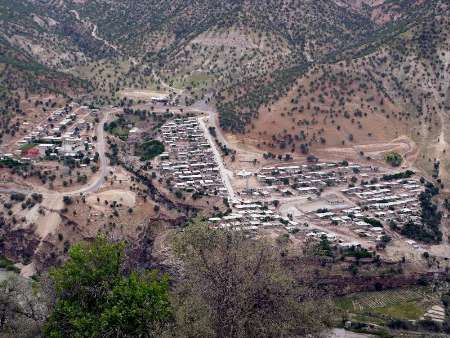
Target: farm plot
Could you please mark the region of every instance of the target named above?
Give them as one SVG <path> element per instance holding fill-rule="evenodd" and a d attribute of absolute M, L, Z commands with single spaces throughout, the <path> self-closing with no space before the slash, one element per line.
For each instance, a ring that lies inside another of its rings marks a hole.
<path fill-rule="evenodd" d="M 430 288 L 426 287 L 416 287 L 412 288 L 407 288 L 392 290 L 385 290 L 377 292 L 373 292 L 361 293 L 336 300 L 336 305 L 346 312 L 355 314 L 359 316 L 363 314 L 368 315 L 375 321 L 375 316 L 378 319 L 399 319 L 410 320 L 419 319 L 424 313 L 426 308 L 433 304 L 439 302 L 439 295 L 431 292 Z"/>
<path fill-rule="evenodd" d="M 359 294 L 353 300 L 353 308 L 357 311 L 361 311 L 378 308 L 385 307 L 390 305 L 394 305 L 400 303 L 405 303 L 409 302 L 418 301 L 425 299 L 428 290 L 420 288 L 415 288 L 411 289 L 387 290 L 383 291 Z"/>

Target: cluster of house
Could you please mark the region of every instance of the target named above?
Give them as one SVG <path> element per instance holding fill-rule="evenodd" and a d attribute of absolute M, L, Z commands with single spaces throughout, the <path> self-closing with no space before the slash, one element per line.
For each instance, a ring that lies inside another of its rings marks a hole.
<path fill-rule="evenodd" d="M 44 123 L 35 127 L 27 135 L 17 142 L 17 149 L 15 155 L 23 160 L 27 160 L 40 158 L 51 159 L 72 158 L 76 161 L 80 161 L 84 159 L 94 160 L 93 144 L 87 139 L 80 136 L 81 131 L 89 129 L 93 127 L 92 123 L 88 123 L 85 119 L 79 117 L 68 108 L 55 110 Z M 82 107 L 85 112 L 88 108 Z M 5 154 L 9 156 L 14 154 Z"/>
<path fill-rule="evenodd" d="M 329 186 L 336 186 L 347 183 L 349 175 L 355 175 L 357 172 L 359 177 L 363 178 L 368 177 L 370 173 L 378 171 L 378 167 L 366 166 L 362 166 L 357 164 L 339 163 L 316 163 L 312 164 L 297 165 L 274 167 L 264 167 L 254 174 L 263 187 L 259 189 L 246 189 L 242 194 L 252 195 L 255 199 L 262 196 L 291 195 L 319 195 L 322 190 Z M 243 173 L 237 173 L 238 177 L 248 179 L 248 172 Z"/>
<path fill-rule="evenodd" d="M 385 233 L 385 227 L 393 222 L 396 226 L 400 228 L 409 221 L 419 221 L 421 216 L 421 208 L 419 200 L 419 195 L 424 189 L 420 182 L 413 179 L 401 180 L 373 184 L 361 185 L 340 190 L 357 206 L 350 208 L 338 209 L 333 211 L 321 210 L 311 213 L 310 217 L 319 224 L 325 225 L 344 226 L 349 228 L 360 237 L 375 241 L 380 241 Z"/>
<path fill-rule="evenodd" d="M 350 199 L 363 208 L 365 212 L 379 219 L 395 221 L 400 227 L 409 221 L 416 221 L 420 220 L 421 208 L 419 197 L 424 190 L 423 186 L 417 179 L 409 179 L 407 180 L 399 180 L 367 185 L 362 185 L 342 190 Z"/>
<path fill-rule="evenodd" d="M 195 193 L 196 192 L 210 195 L 227 196 L 227 192 L 221 178 L 219 168 L 213 154 L 211 147 L 206 138 L 204 132 L 200 127 L 197 118 L 177 118 L 167 123 L 161 127 L 162 140 L 166 148 L 166 152 L 160 155 L 160 171 L 166 182 L 170 182 L 169 185 L 177 190 Z"/>
<path fill-rule="evenodd" d="M 282 217 L 274 211 L 269 209 L 268 203 L 257 203 L 248 200 L 232 204 L 232 213 L 221 217 L 215 217 L 208 219 L 211 225 L 223 228 L 228 228 L 249 231 L 256 231 L 262 227 L 266 228 L 279 227 L 283 226 L 288 230 L 298 227 L 299 223 L 292 220 L 287 217 Z"/>
<path fill-rule="evenodd" d="M 338 247 L 343 249 L 347 249 L 353 247 L 359 247 L 363 244 L 357 241 L 354 241 L 348 242 L 341 240 L 337 234 L 331 232 L 327 232 L 319 230 L 313 230 L 309 232 L 305 234 L 305 236 L 307 240 L 318 241 L 324 238 L 326 238 L 329 242 L 334 244 Z"/>

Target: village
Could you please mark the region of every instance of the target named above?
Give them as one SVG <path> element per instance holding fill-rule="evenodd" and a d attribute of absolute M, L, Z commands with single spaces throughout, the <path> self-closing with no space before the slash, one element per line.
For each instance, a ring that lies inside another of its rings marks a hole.
<path fill-rule="evenodd" d="M 301 161 L 290 159 L 269 162 L 255 162 L 230 169 L 216 139 L 212 137 L 210 119 L 206 115 L 187 112 L 183 115 L 167 114 L 166 120 L 154 135 L 165 146 L 163 151 L 151 163 L 128 151 L 122 154 L 123 161 L 138 168 L 149 167 L 154 176 L 158 171 L 159 183 L 177 199 L 188 197 L 194 201 L 204 198 L 213 197 L 222 199 L 227 208 L 224 212 L 217 209 L 207 219 L 210 226 L 245 231 L 254 236 L 262 231 L 272 233 L 286 232 L 299 243 L 326 239 L 338 247 L 347 248 L 356 246 L 375 251 L 391 240 L 400 238 L 416 252 L 426 252 L 426 247 L 400 235 L 402 229 L 408 222 L 421 222 L 421 209 L 420 196 L 425 189 L 425 181 L 416 176 L 412 171 L 400 172 L 379 163 L 365 164 L 344 160 L 338 161 L 320 161 L 314 157 L 308 157 Z M 82 169 L 97 164 L 100 155 L 97 146 L 99 111 L 72 103 L 64 108 L 53 111 L 43 123 L 35 126 L 23 122 L 23 130 L 27 132 L 9 148 L 11 152 L 2 154 L 3 158 L 13 158 L 19 161 L 43 165 L 52 161 L 59 162 Z M 138 142 L 143 135 L 130 132 L 127 142 Z M 100 180 L 94 184 L 94 188 L 101 184 Z M 107 170 L 105 161 L 103 171 Z"/>
<path fill-rule="evenodd" d="M 161 138 L 167 150 L 158 157 L 158 166 L 162 179 L 170 190 L 177 194 L 192 194 L 192 196 L 220 196 L 227 200 L 229 207 L 228 211 L 209 218 L 208 223 L 212 226 L 244 231 L 254 235 L 262 231 L 284 231 L 295 237 L 299 242 L 318 241 L 324 238 L 340 248 L 360 247 L 374 251 L 392 238 L 401 238 L 399 231 L 406 223 L 420 221 L 421 209 L 419 197 L 424 190 L 424 182 L 415 177 L 413 172 L 400 173 L 378 165 L 351 163 L 344 160 L 340 162 L 323 162 L 315 161 L 300 163 L 291 162 L 287 165 L 265 166 L 252 170 L 248 168 L 233 172 L 226 167 L 215 142 L 211 139 L 209 131 L 204 122 L 205 118 L 201 117 L 178 118 L 167 122 L 161 129 Z M 424 252 L 425 248 L 413 240 L 404 238 L 405 243 L 418 252 Z"/>
<path fill-rule="evenodd" d="M 204 133 L 200 128 L 196 117 L 184 119 L 176 119 L 168 123 L 161 128 L 162 137 L 163 141 L 167 148 L 166 152 L 160 155 L 160 169 L 163 177 L 174 189 L 199 194 L 226 196 L 226 190 L 220 176 L 219 170 L 213 154 L 211 150 L 211 146 L 204 137 Z"/>
<path fill-rule="evenodd" d="M 245 180 L 245 188 L 237 194 L 244 197 L 249 209 L 267 208 L 269 212 L 279 216 L 286 230 L 305 240 L 320 240 L 325 236 L 327 240 L 343 248 L 359 246 L 372 250 L 392 237 L 399 237 L 398 233 L 392 230 L 394 226 L 398 231 L 408 222 L 420 221 L 421 209 L 419 197 L 424 190 L 423 184 L 418 179 L 394 179 L 380 168 L 346 163 L 313 163 L 308 164 L 262 168 L 255 173 L 241 172 L 236 173 L 236 180 Z M 425 251 L 415 241 L 405 239 L 412 249 Z M 258 226 L 269 227 L 273 225 L 262 221 Z M 257 185 L 257 188 L 248 186 L 250 180 Z"/>
<path fill-rule="evenodd" d="M 312 163 L 297 165 L 270 167 L 264 167 L 253 173 L 243 170 L 236 174 L 238 180 L 245 180 L 245 187 L 238 194 L 255 203 L 270 206 L 281 211 L 281 214 L 291 220 L 286 229 L 306 232 L 306 237 L 319 239 L 324 235 L 331 241 L 343 246 L 364 245 L 372 249 L 389 235 L 393 235 L 390 228 L 394 226 L 399 229 L 409 221 L 420 221 L 421 208 L 418 196 L 424 191 L 424 183 L 414 178 L 399 178 L 385 169 L 377 166 L 356 164 L 343 161 L 339 163 Z M 335 232 L 338 228 L 345 238 L 354 237 L 354 241 L 346 242 Z M 408 241 L 416 250 L 421 248 L 413 241 Z M 296 226 L 292 229 L 293 221 L 298 225 L 307 225 L 307 228 Z M 315 231 L 328 226 L 329 231 Z M 413 176 L 412 171 L 405 176 Z"/>
<path fill-rule="evenodd" d="M 74 104 L 71 104 L 64 108 L 56 110 L 52 112 L 45 122 L 40 125 L 32 126 L 27 122 L 23 122 L 23 128 L 27 133 L 24 137 L 16 142 L 16 149 L 11 153 L 4 154 L 5 157 L 16 157 L 23 161 L 40 160 L 56 160 L 71 159 L 75 162 L 85 166 L 94 160 L 94 146 L 92 136 L 94 129 L 96 115 L 98 110 Z"/>
<path fill-rule="evenodd" d="M 98 110 L 72 103 L 64 108 L 58 109 L 50 113 L 48 117 L 43 123 L 36 125 L 32 125 L 28 122 L 24 121 L 19 131 L 25 134 L 11 145 L 3 146 L 1 157 L 3 159 L 12 159 L 24 163 L 44 161 L 66 161 L 85 167 L 95 160 L 95 151 L 94 140 L 96 139 L 95 132 L 95 128 Z"/>

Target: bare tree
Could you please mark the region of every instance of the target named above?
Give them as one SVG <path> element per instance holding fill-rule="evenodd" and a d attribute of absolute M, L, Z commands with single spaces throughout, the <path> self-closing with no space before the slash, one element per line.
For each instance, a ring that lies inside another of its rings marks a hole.
<path fill-rule="evenodd" d="M 319 337 L 329 323 L 333 313 L 331 305 L 322 299 L 320 303 L 314 300 L 314 291 L 300 286 L 282 264 L 280 252 L 274 247 L 262 241 L 247 238 L 243 232 L 213 229 L 201 224 L 188 227 L 175 240 L 175 249 L 183 264 L 183 275 L 176 288 L 174 304 L 177 328 L 176 335 L 187 337 L 267 337 L 304 336 L 311 335 Z"/>

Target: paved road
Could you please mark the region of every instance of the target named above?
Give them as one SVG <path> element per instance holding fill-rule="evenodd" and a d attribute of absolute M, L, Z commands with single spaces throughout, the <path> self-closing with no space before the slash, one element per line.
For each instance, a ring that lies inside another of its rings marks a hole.
<path fill-rule="evenodd" d="M 196 111 L 204 113 L 208 115 L 209 125 L 215 128 L 216 132 L 216 136 L 219 142 L 223 144 L 228 148 L 231 149 L 230 145 L 224 136 L 222 130 L 219 125 L 218 113 L 216 108 L 211 104 L 207 102 L 213 98 L 214 93 L 211 89 L 204 97 L 203 99 L 197 101 L 192 105 L 184 108 L 185 111 Z"/>
<path fill-rule="evenodd" d="M 199 125 L 204 130 L 204 134 L 210 145 L 215 157 L 217 163 L 219 167 L 220 174 L 224 185 L 227 190 L 229 196 L 232 201 L 237 199 L 233 188 L 230 181 L 230 175 L 233 175 L 229 170 L 225 168 L 222 157 L 219 150 L 218 150 L 213 138 L 212 137 L 207 128 L 204 121 L 205 117 L 201 117 L 197 120 L 199 120 Z"/>

